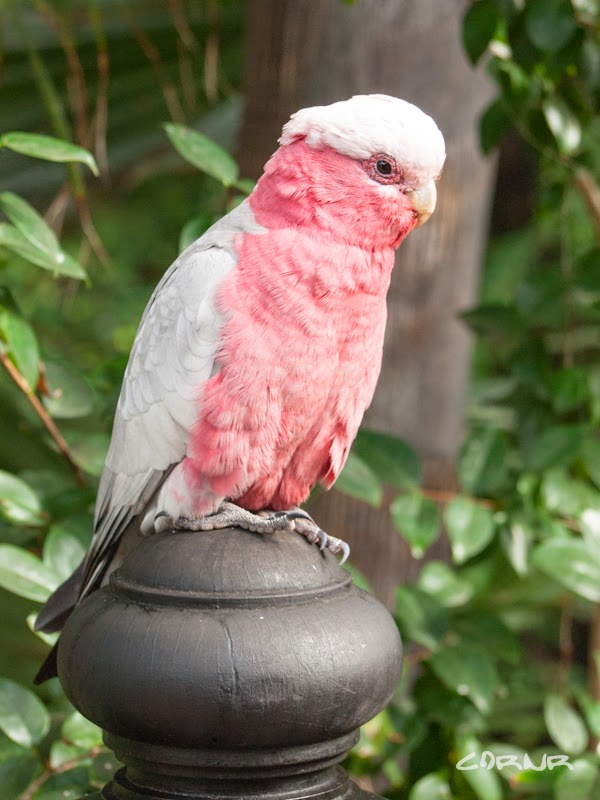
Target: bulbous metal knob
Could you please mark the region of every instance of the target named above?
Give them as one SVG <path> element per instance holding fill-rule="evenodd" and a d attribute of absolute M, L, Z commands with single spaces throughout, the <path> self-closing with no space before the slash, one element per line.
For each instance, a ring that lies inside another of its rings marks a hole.
<path fill-rule="evenodd" d="M 352 785 L 337 764 L 357 739 L 358 728 L 382 709 L 389 700 L 400 676 L 401 648 L 396 626 L 385 608 L 370 595 L 357 588 L 331 554 L 323 553 L 299 536 L 286 533 L 263 536 L 236 529 L 203 533 L 168 531 L 145 539 L 111 578 L 108 586 L 89 596 L 71 616 L 61 636 L 58 657 L 59 676 L 70 700 L 83 714 L 104 729 L 107 743 L 127 766 L 100 795 L 107 800 L 246 798 L 318 797 L 322 800 L 374 797 Z"/>

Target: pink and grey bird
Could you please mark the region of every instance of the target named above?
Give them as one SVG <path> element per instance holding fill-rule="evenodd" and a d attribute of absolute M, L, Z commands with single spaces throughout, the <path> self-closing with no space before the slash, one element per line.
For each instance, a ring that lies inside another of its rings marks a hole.
<path fill-rule="evenodd" d="M 435 182 L 445 162 L 444 140 L 434 121 L 411 103 L 383 95 L 366 95 L 325 106 L 302 109 L 291 117 L 252 194 L 180 255 L 156 288 L 143 315 L 126 370 L 97 501 L 94 537 L 81 567 L 51 597 L 38 617 L 37 628 L 46 631 L 59 630 L 77 601 L 99 587 L 138 536 L 170 526 L 198 531 L 233 526 L 266 533 L 287 528 L 346 556 L 347 545 L 321 531 L 307 514 L 297 509 L 317 483 L 329 489 L 342 468 L 365 411 L 372 398 L 380 368 L 386 317 L 386 295 L 394 262 L 394 252 L 406 235 L 430 216 L 436 203 Z M 54 652 L 37 675 L 40 681 L 56 673 Z"/>

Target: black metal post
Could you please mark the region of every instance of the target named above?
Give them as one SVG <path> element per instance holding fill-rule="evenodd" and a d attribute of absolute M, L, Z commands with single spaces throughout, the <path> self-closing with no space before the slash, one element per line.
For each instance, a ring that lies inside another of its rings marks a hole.
<path fill-rule="evenodd" d="M 401 643 L 393 620 L 381 603 L 355 586 L 335 558 L 289 532 L 265 537 L 236 529 L 206 533 L 167 532 L 145 539 L 111 578 L 109 585 L 87 598 L 70 618 L 60 639 L 58 658 L 60 680 L 76 709 L 105 730 L 105 740 L 125 766 L 96 798 L 106 800 L 283 800 L 317 798 L 321 800 L 357 800 L 377 797 L 358 788 L 337 765 L 357 740 L 358 728 L 386 705 L 398 681 L 401 665 Z"/>

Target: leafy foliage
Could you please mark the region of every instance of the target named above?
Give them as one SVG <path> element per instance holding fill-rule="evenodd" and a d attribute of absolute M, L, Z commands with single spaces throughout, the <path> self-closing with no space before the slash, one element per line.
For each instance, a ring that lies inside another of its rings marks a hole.
<path fill-rule="evenodd" d="M 395 614 L 408 650 L 409 675 L 419 665 L 415 685 L 369 726 L 349 763 L 355 772 L 385 772 L 389 798 L 458 798 L 468 800 L 596 798 L 600 789 L 599 760 L 594 748 L 600 705 L 597 652 L 586 662 L 577 640 L 587 633 L 585 649 L 597 646 L 600 621 L 600 487 L 598 471 L 600 436 L 600 212 L 599 195 L 600 8 L 597 3 L 562 0 L 474 0 L 463 19 L 463 42 L 469 59 L 483 63 L 498 86 L 498 95 L 481 118 L 481 147 L 486 152 L 493 150 L 510 127 L 520 135 L 538 163 L 537 207 L 531 225 L 492 244 L 478 306 L 461 315 L 476 337 L 474 372 L 470 388 L 469 427 L 456 465 L 462 493 L 432 493 L 413 487 L 392 499 L 391 518 L 417 558 L 444 530 L 451 544 L 454 567 L 435 562 L 426 564 L 416 586 L 399 588 Z M 573 769 L 541 767 L 543 753 L 569 755 Z M 464 770 L 456 768 L 463 756 L 477 764 L 494 754 L 493 767 Z M 440 526 L 422 508 L 435 500 L 442 505 Z M 381 452 L 360 448 L 360 456 L 375 469 Z M 499 767 L 502 754 L 516 757 L 520 767 Z M 389 767 L 401 756 L 406 769 L 396 775 Z"/>
<path fill-rule="evenodd" d="M 466 12 L 463 28 L 464 49 L 474 63 L 483 61 L 498 86 L 498 96 L 480 118 L 481 149 L 492 152 L 508 129 L 515 129 L 534 154 L 540 171 L 535 218 L 528 228 L 491 245 L 479 305 L 461 315 L 476 341 L 466 435 L 457 463 L 460 493 L 423 490 L 419 459 L 407 443 L 377 431 L 361 430 L 336 488 L 388 512 L 417 559 L 442 535 L 449 538 L 454 564 L 427 561 L 415 585 L 398 587 L 394 614 L 408 650 L 406 676 L 392 705 L 364 728 L 347 764 L 357 778 L 372 782 L 392 800 L 566 800 L 593 800 L 600 790 L 599 760 L 591 745 L 600 735 L 597 660 L 579 652 L 576 633 L 598 638 L 600 590 L 600 262 L 599 175 L 600 11 L 591 0 L 475 0 Z M 147 137 L 161 153 L 131 168 L 132 190 L 125 206 L 95 196 L 92 224 L 81 166 L 105 173 L 101 146 L 93 156 L 76 135 L 78 113 L 67 113 L 58 66 L 30 51 L 27 57 L 38 66 L 38 90 L 51 114 L 53 136 L 12 131 L 0 135 L 0 158 L 57 162 L 67 178 L 82 229 L 59 235 L 61 214 L 41 214 L 17 192 L 0 193 L 0 343 L 2 416 L 0 423 L 0 602 L 3 632 L 15 645 L 0 660 L 0 785 L 7 800 L 77 797 L 106 783 L 117 765 L 102 745 L 98 729 L 75 713 L 57 687 L 44 687 L 38 696 L 28 687 L 34 670 L 55 637 L 31 634 L 36 609 L 79 562 L 89 540 L 96 483 L 103 461 L 116 396 L 141 309 L 165 264 L 196 238 L 251 188 L 229 154 L 199 130 L 210 103 L 197 100 L 195 86 L 175 87 L 175 75 L 185 75 L 190 63 L 175 62 L 178 45 L 165 41 L 166 59 L 147 68 L 159 76 L 160 92 L 125 48 L 110 40 L 119 65 L 138 76 L 126 90 L 125 134 L 135 112 L 130 99 L 141 86 L 151 85 L 162 115 L 140 123 L 135 155 Z M 156 176 L 155 161 L 180 170 L 185 161 L 208 176 L 200 185 Z M 574 770 L 539 768 L 543 754 L 568 753 Z M 471 757 L 496 759 L 494 769 L 458 770 L 457 763 Z M 226 101 L 213 111 L 221 132 L 232 127 Z M 102 97 L 115 100 L 97 76 L 95 121 L 101 120 Z M 94 27 L 94 46 L 101 55 L 112 32 Z M 498 757 L 514 755 L 524 768 L 499 767 Z M 84 76 L 90 77 L 90 50 L 81 44 Z M 68 30 L 68 2 L 54 23 Z"/>

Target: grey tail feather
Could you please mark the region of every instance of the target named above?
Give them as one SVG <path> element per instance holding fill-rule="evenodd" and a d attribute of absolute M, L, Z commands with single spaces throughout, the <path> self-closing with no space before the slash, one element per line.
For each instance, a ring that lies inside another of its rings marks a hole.
<path fill-rule="evenodd" d="M 83 561 L 71 576 L 53 592 L 40 611 L 35 624 L 35 630 L 50 633 L 61 630 L 79 598 L 82 586 L 84 561 Z"/>
<path fill-rule="evenodd" d="M 36 686 L 52 678 L 57 677 L 57 659 L 58 641 L 52 648 L 43 663 L 36 675 L 33 682 Z"/>

